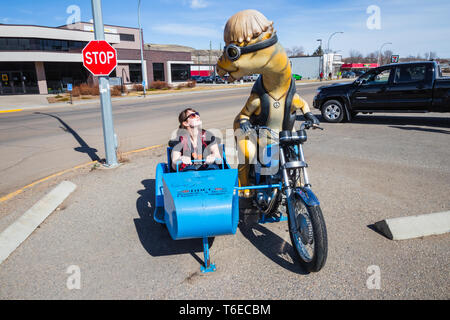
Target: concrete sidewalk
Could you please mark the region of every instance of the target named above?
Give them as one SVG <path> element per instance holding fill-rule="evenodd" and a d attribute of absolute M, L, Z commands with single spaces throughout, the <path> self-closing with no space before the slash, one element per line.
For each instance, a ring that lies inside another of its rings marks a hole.
<path fill-rule="evenodd" d="M 47 98 L 53 95 L 30 94 L 32 95 L 0 95 L 0 111 L 16 110 L 21 109 L 33 108 L 47 106 L 49 105 Z"/>

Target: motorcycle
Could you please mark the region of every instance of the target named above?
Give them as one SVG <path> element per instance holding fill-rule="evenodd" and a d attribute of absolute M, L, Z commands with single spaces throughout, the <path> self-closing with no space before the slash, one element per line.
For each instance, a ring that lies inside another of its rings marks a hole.
<path fill-rule="evenodd" d="M 285 208 L 291 241 L 301 265 L 309 272 L 319 272 L 326 263 L 328 247 L 326 227 L 319 200 L 311 189 L 303 149 L 303 145 L 307 140 L 306 130 L 313 128 L 324 129 L 305 120 L 298 131 L 283 131 L 277 132 L 268 127 L 262 126 L 253 127 L 259 142 L 266 139 L 270 142 L 261 150 L 260 143 L 255 144 L 259 147 L 257 151 L 259 156 L 255 164 L 251 166 L 249 179 L 252 185 L 239 187 L 239 190 L 253 189 L 256 191 L 252 199 L 254 206 L 261 215 L 260 223 L 286 221 L 281 209 Z M 267 136 L 262 132 L 267 131 Z"/>

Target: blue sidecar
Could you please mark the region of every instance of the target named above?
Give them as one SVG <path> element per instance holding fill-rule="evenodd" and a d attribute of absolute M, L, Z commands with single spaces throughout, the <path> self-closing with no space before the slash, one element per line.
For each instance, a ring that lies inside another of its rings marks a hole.
<path fill-rule="evenodd" d="M 196 238 L 203 238 L 204 260 L 205 265 L 201 267 L 201 272 L 208 272 L 215 271 L 215 265 L 210 262 L 209 254 L 208 237 L 231 234 L 236 234 L 239 217 L 239 200 L 237 188 L 238 184 L 238 174 L 237 169 L 233 169 L 227 164 L 224 151 L 220 169 L 180 172 L 171 168 L 171 155 L 172 147 L 168 146 L 167 151 L 167 163 L 159 163 L 156 168 L 155 187 L 155 201 L 154 220 L 160 223 L 165 224 L 173 240 Z M 224 150 L 224 146 L 220 145 L 221 150 Z"/>

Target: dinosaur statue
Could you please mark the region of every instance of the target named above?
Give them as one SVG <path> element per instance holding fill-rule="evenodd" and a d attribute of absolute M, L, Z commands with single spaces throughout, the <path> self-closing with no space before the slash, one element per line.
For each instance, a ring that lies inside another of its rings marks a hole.
<path fill-rule="evenodd" d="M 235 119 L 233 125 L 234 130 L 241 129 L 246 135 L 251 129 L 252 125 L 267 126 L 276 131 L 287 130 L 293 130 L 296 112 L 299 108 L 303 113 L 306 119 L 312 121 L 316 126 L 320 123 L 311 112 L 308 103 L 296 93 L 295 81 L 292 77 L 290 60 L 277 38 L 276 31 L 273 27 L 273 22 L 268 20 L 263 14 L 255 10 L 243 10 L 230 17 L 225 26 L 224 33 L 225 49 L 217 64 L 217 73 L 222 77 L 228 72 L 229 76 L 228 81 L 232 82 L 241 78 L 245 75 L 260 74 L 252 89 L 250 96 L 245 105 Z M 244 155 L 245 163 L 238 166 L 239 178 L 239 186 L 249 185 L 249 178 L 250 160 L 255 158 L 257 147 L 254 141 L 247 139 L 238 139 L 238 152 Z M 252 194 L 250 190 L 244 190 L 243 196 L 249 198 Z"/>

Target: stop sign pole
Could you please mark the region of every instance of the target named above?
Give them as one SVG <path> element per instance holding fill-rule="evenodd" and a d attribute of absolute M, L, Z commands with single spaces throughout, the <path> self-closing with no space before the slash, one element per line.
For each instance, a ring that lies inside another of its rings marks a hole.
<path fill-rule="evenodd" d="M 111 100 L 109 81 L 109 77 L 105 76 L 99 76 L 99 88 L 101 105 L 103 126 L 104 142 L 105 146 L 106 164 L 107 167 L 114 167 L 118 166 L 116 151 L 117 147 L 117 139 L 114 131 Z M 95 40 L 105 40 L 103 19 L 102 17 L 101 0 L 92 0 L 92 6 Z"/>

